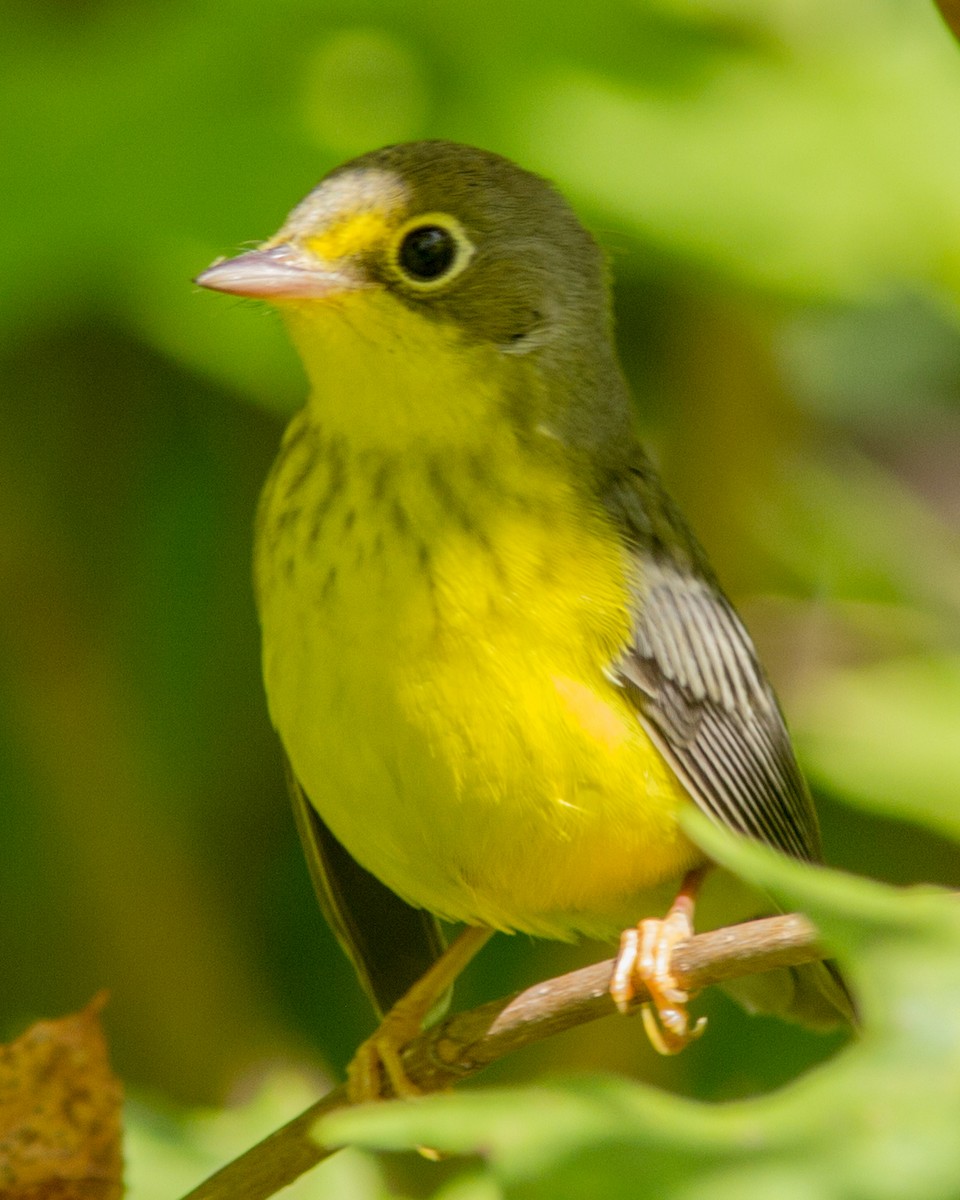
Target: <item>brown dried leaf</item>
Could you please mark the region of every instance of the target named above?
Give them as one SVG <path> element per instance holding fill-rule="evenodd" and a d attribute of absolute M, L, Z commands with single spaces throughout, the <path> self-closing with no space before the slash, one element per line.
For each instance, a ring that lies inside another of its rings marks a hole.
<path fill-rule="evenodd" d="M 60 1019 L 38 1022 L 10 1045 L 0 1047 L 0 1200 L 118 1200 L 122 1196 L 121 1085 L 111 1071 L 100 1016 L 107 995 L 99 994 L 83 1011 Z"/>

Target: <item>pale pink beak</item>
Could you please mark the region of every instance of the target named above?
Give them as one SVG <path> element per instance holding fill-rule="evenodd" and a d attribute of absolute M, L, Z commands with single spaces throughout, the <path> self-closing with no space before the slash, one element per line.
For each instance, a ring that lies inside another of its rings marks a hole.
<path fill-rule="evenodd" d="M 277 301 L 307 299 L 319 299 L 356 290 L 364 285 L 362 281 L 342 268 L 337 268 L 290 244 L 282 243 L 265 250 L 256 250 L 216 262 L 199 275 L 194 282 L 205 288 L 239 296 Z"/>

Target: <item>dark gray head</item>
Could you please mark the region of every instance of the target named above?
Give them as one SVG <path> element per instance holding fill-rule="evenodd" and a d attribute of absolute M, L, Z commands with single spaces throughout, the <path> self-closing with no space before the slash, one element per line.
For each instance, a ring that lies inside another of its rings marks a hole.
<path fill-rule="evenodd" d="M 628 416 L 624 390 L 612 347 L 608 288 L 603 254 L 560 194 L 546 181 L 494 153 L 446 141 L 425 141 L 386 147 L 353 160 L 334 170 L 293 210 L 281 230 L 259 250 L 214 266 L 198 280 L 206 286 L 299 307 L 363 288 L 382 289 L 406 307 L 453 331 L 469 345 L 484 345 L 541 371 L 550 395 L 551 421 L 559 435 L 577 442 L 604 442 L 621 435 Z"/>

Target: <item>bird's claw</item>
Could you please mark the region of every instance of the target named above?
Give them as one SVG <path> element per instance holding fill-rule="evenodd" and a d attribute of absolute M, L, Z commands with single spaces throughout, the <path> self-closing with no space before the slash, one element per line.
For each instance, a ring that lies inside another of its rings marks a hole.
<path fill-rule="evenodd" d="M 422 1090 L 408 1078 L 402 1062 L 402 1050 L 419 1032 L 419 1026 L 401 1019 L 390 1020 L 394 1014 L 389 1012 L 374 1034 L 360 1045 L 348 1066 L 346 1083 L 348 1099 L 353 1104 L 371 1103 L 392 1097 L 411 1098 L 422 1094 Z"/>
<path fill-rule="evenodd" d="M 640 983 L 650 995 L 650 1001 L 642 1005 L 641 1012 L 645 1030 L 654 1048 L 662 1055 L 675 1055 L 701 1036 L 706 1026 L 706 1017 L 701 1017 L 691 1026 L 686 1007 L 690 995 L 679 983 L 671 968 L 671 960 L 675 947 L 693 936 L 690 915 L 684 906 L 674 906 L 664 919 L 646 919 L 623 933 L 610 987 L 611 994 L 619 1010 L 625 1014 L 630 1012 Z"/>

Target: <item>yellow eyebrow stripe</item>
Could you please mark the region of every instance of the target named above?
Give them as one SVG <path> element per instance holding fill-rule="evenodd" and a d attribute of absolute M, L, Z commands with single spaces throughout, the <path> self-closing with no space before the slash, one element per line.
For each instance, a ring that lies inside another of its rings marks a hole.
<path fill-rule="evenodd" d="M 305 246 L 314 254 L 327 261 L 336 261 L 342 258 L 362 253 L 383 243 L 391 227 L 384 212 L 373 210 L 348 215 L 334 223 L 318 234 L 304 239 Z"/>

